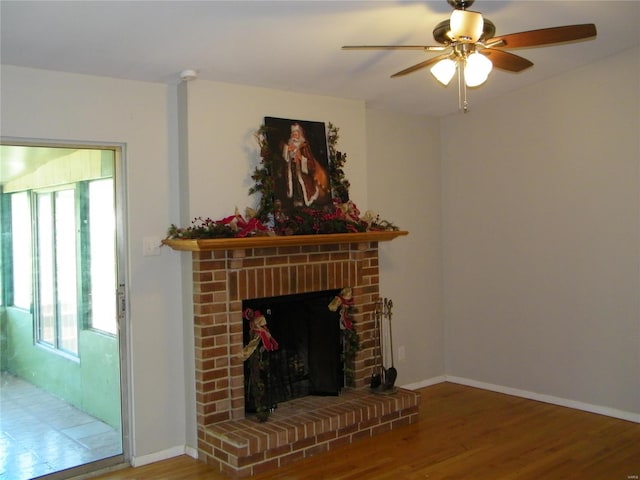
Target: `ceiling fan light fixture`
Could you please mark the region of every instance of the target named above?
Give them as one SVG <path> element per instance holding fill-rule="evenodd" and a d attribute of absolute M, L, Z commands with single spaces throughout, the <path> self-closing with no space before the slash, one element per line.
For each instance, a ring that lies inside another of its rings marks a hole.
<path fill-rule="evenodd" d="M 449 23 L 450 27 L 450 31 L 449 36 L 455 41 L 463 43 L 474 43 L 478 41 L 483 34 L 484 22 L 482 13 L 456 9 L 452 12 Z"/>
<path fill-rule="evenodd" d="M 442 84 L 446 86 L 449 84 L 455 73 L 456 69 L 456 62 L 449 58 L 445 58 L 436 63 L 430 70 L 432 75 Z"/>
<path fill-rule="evenodd" d="M 433 30 L 433 38 L 440 45 L 386 45 L 370 46 L 364 45 L 344 46 L 343 49 L 420 50 L 427 52 L 444 52 L 437 56 L 429 58 L 393 74 L 390 78 L 397 78 L 430 66 L 431 73 L 442 85 L 447 86 L 457 72 L 459 109 L 464 112 L 468 112 L 467 87 L 477 87 L 485 83 L 493 67 L 510 72 L 520 72 L 532 66 L 533 62 L 503 49 L 536 47 L 593 38 L 597 35 L 596 26 L 592 24 L 581 24 L 552 27 L 495 36 L 496 28 L 492 21 L 483 17 L 482 13 L 468 10 L 475 0 L 446 0 L 455 9 L 448 18 L 436 24 Z"/>
<path fill-rule="evenodd" d="M 491 71 L 493 66 L 491 61 L 485 56 L 476 52 L 468 56 L 466 60 L 466 64 L 464 70 L 466 86 L 475 87 L 481 85 L 487 80 L 488 76 Z"/>

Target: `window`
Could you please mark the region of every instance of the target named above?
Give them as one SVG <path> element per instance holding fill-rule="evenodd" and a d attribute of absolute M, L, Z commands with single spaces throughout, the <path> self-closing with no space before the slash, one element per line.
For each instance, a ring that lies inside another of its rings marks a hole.
<path fill-rule="evenodd" d="M 78 354 L 78 326 L 85 326 L 111 334 L 117 334 L 115 286 L 116 282 L 115 221 L 113 180 L 109 179 L 78 183 L 75 187 L 35 194 L 37 213 L 36 231 L 37 237 L 37 338 L 39 342 L 74 355 Z M 88 237 L 88 247 L 80 251 L 77 247 L 79 235 L 81 239 Z M 77 262 L 88 266 L 89 274 L 81 278 Z M 86 316 L 84 323 L 80 312 L 85 312 Z M 78 302 L 79 294 L 84 301 Z"/>
<path fill-rule="evenodd" d="M 52 347 L 76 355 L 78 351 L 78 309 L 76 239 L 76 219 L 75 190 L 70 188 L 51 192 L 36 193 L 37 220 L 36 224 L 37 246 L 37 340 Z"/>
<path fill-rule="evenodd" d="M 92 307 L 89 323 L 92 328 L 113 334 L 117 334 L 115 289 L 116 281 L 115 222 L 114 199 L 114 185 L 112 179 L 89 182 L 89 235 L 91 267 L 91 303 Z"/>
<path fill-rule="evenodd" d="M 29 196 L 28 192 L 19 192 L 11 195 L 11 214 L 13 281 L 12 283 L 13 291 L 13 305 L 20 308 L 27 309 L 31 309 L 32 289 L 32 280 L 31 273 L 32 269 L 31 246 L 31 214 Z"/>

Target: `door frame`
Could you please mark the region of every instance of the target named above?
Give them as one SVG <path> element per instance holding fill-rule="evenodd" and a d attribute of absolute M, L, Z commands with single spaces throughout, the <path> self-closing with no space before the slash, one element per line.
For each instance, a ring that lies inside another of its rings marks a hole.
<path fill-rule="evenodd" d="M 65 479 L 89 473 L 94 473 L 121 465 L 130 464 L 133 450 L 133 431 L 131 417 L 133 406 L 131 382 L 132 374 L 130 345 L 129 340 L 131 336 L 129 316 L 129 289 L 128 275 L 129 258 L 127 246 L 128 231 L 127 224 L 126 143 L 107 142 L 71 141 L 0 136 L 0 144 L 30 147 L 47 147 L 77 149 L 113 150 L 114 154 L 114 196 L 116 216 L 116 246 L 117 320 L 119 355 L 122 453 L 117 455 L 49 474 L 38 478 L 49 480 Z"/>

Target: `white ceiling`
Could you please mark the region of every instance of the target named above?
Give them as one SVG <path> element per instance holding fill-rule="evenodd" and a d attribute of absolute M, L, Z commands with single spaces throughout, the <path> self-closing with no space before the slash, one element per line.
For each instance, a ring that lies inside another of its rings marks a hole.
<path fill-rule="evenodd" d="M 457 88 L 454 81 L 448 88 L 440 87 L 426 69 L 392 80 L 389 75 L 435 55 L 414 51 L 341 51 L 341 45 L 366 44 L 435 44 L 431 32 L 437 23 L 450 17 L 451 8 L 445 0 L 429 1 L 174 1 L 21 1 L 1 0 L 0 5 L 1 60 L 4 64 L 163 83 L 177 83 L 181 70 L 194 69 L 202 79 L 273 88 L 281 90 L 365 100 L 370 107 L 414 114 L 443 115 L 457 110 Z M 494 70 L 485 85 L 470 92 L 471 105 L 539 81 L 640 44 L 640 1 L 491 1 L 477 0 L 470 10 L 480 11 L 496 25 L 496 35 L 569 24 L 595 23 L 598 31 L 597 39 L 568 44 L 511 51 L 534 62 L 534 67 L 517 74 Z"/>

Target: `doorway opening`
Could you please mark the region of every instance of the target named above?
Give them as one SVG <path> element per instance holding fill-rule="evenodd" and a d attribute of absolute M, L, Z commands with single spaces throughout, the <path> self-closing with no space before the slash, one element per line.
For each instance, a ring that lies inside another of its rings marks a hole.
<path fill-rule="evenodd" d="M 123 210 L 119 182 L 121 167 L 120 148 L 114 147 L 40 145 L 3 142 L 0 146 L 0 399 L 2 410 L 0 418 L 0 443 L 7 454 L 0 458 L 0 472 L 15 480 L 43 477 L 65 478 L 126 461 L 128 447 L 122 439 L 127 438 L 122 383 L 123 362 L 121 328 L 125 313 L 118 310 L 118 295 L 125 289 L 121 233 L 117 230 Z"/>

